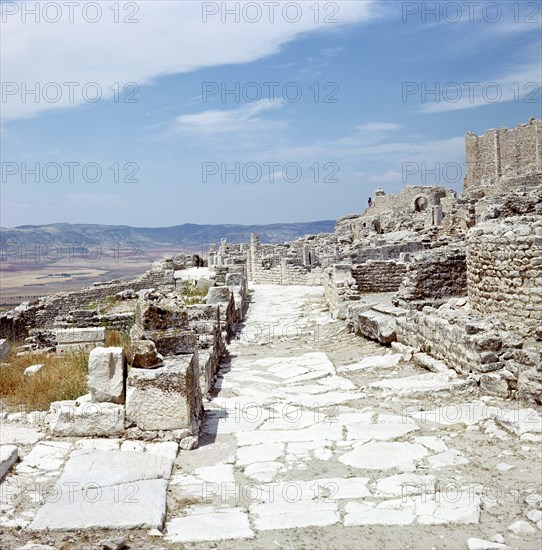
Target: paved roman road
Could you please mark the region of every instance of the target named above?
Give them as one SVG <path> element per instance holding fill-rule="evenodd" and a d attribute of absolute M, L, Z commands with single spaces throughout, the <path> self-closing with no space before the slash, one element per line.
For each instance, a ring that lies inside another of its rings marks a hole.
<path fill-rule="evenodd" d="M 194 547 L 208 547 L 209 541 L 220 541 L 219 548 L 467 548 L 468 538 L 502 541 L 501 536 L 513 547 L 538 548 L 541 531 L 524 515 L 536 507 L 536 494 L 540 494 L 540 417 L 535 411 L 515 408 L 509 403 L 478 397 L 472 382 L 446 373 L 430 373 L 414 366 L 394 351 L 347 333 L 340 322 L 332 322 L 327 313 L 320 288 L 256 286 L 241 337 L 230 348 L 232 360 L 222 371 L 213 400 L 208 405 L 199 449 L 181 454 L 171 481 L 166 541 L 195 542 Z M 525 532 L 518 536 L 506 529 L 518 519 L 528 522 Z M 531 493 L 531 503 L 523 501 Z"/>
<path fill-rule="evenodd" d="M 113 536 L 123 536 L 132 548 L 329 548 L 383 549 L 540 548 L 542 491 L 541 437 L 542 421 L 539 411 L 521 407 L 515 402 L 478 396 L 475 384 L 451 373 L 430 373 L 419 368 L 398 352 L 346 332 L 343 322 L 332 321 L 326 311 L 321 288 L 254 285 L 246 322 L 238 338 L 230 345 L 231 361 L 222 367 L 212 399 L 205 403 L 206 412 L 198 449 L 177 453 L 176 442 L 150 443 L 109 439 L 53 440 L 28 426 L 3 426 L 3 440 L 20 444 L 25 456 L 8 478 L 10 489 L 3 492 L 0 526 L 29 528 L 19 540 L 41 541 L 44 527 L 54 528 L 45 540 L 62 549 L 62 537 L 76 529 L 99 529 L 84 543 L 77 534 L 68 548 L 98 548 L 94 542 Z M 52 481 L 60 487 L 75 487 L 44 503 L 39 494 L 23 503 L 13 501 L 25 483 Z M 82 497 L 77 488 L 87 484 L 91 487 Z M 163 534 L 148 531 L 152 526 L 163 528 Z"/>

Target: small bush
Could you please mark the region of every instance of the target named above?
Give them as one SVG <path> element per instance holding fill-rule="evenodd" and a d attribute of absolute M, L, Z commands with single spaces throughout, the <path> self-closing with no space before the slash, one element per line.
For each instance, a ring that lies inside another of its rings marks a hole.
<path fill-rule="evenodd" d="M 88 352 L 81 351 L 58 355 L 46 353 L 19 357 L 13 352 L 3 361 L 9 365 L 0 367 L 0 399 L 11 409 L 21 409 L 27 412 L 40 410 L 48 410 L 51 402 L 63 400 L 72 400 L 88 392 L 87 376 L 88 372 Z M 44 368 L 40 372 L 28 377 L 24 377 L 24 371 L 27 367 L 39 363 L 44 364 Z"/>
<path fill-rule="evenodd" d="M 187 305 L 202 303 L 207 294 L 208 290 L 206 289 L 199 289 L 193 285 L 190 281 L 186 281 L 183 284 L 183 288 L 179 292 L 180 296 L 181 296 Z"/>

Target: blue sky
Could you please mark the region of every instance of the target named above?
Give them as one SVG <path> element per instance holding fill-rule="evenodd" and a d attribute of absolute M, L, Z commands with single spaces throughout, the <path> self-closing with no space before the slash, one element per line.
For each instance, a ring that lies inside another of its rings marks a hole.
<path fill-rule="evenodd" d="M 277 4 L 273 22 L 266 2 L 239 2 L 239 17 L 222 11 L 222 2 L 166 1 L 100 2 L 101 15 L 83 2 L 71 14 L 52 6 L 33 15 L 34 2 L 2 2 L 2 125 L 1 226 L 63 222 L 117 224 L 151 227 L 193 223 L 271 223 L 333 219 L 362 210 L 376 187 L 395 193 L 405 184 L 438 184 L 461 191 L 464 171 L 464 134 L 526 122 L 530 116 L 541 117 L 542 43 L 542 5 L 538 2 L 402 2 L 398 1 L 292 2 L 284 14 L 285 1 Z M 38 95 L 23 92 L 39 84 Z"/>

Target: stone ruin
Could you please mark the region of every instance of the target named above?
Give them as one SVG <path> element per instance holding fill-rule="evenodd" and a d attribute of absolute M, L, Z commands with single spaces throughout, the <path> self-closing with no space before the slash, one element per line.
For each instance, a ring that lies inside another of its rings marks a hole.
<path fill-rule="evenodd" d="M 230 244 L 223 240 L 219 249 L 209 250 L 209 266 L 245 265 L 249 280 L 258 283 L 296 285 L 323 285 L 326 300 L 334 316 L 345 320 L 352 331 L 386 344 L 394 343 L 424 351 L 456 371 L 469 374 L 484 391 L 501 396 L 516 395 L 541 404 L 542 398 L 542 121 L 533 118 L 513 129 L 490 130 L 481 138 L 469 132 L 465 137 L 467 173 L 461 195 L 442 187 L 409 185 L 396 194 L 387 194 L 380 188 L 375 191 L 371 205 L 362 214 L 348 215 L 338 220 L 333 233 L 308 236 L 281 245 L 261 244 L 258 235 L 253 235 L 249 244 Z M 377 293 L 394 293 L 388 306 L 369 305 L 363 297 Z"/>
<path fill-rule="evenodd" d="M 0 444 L 0 480 L 55 479 L 57 486 L 98 485 L 105 490 L 101 501 L 84 500 L 84 492 L 62 493 L 59 499 L 18 511 L 6 496 L 8 515 L 0 521 L 1 527 L 41 533 L 102 529 L 152 529 L 136 542 L 155 549 L 153 540 L 175 543 L 251 539 L 269 530 L 343 525 L 390 529 L 416 525 L 444 527 L 479 523 L 485 495 L 470 493 L 450 502 L 436 489 L 440 480 L 427 473 L 449 465 L 455 471 L 470 460 L 450 444 L 462 422 L 447 423 L 442 437 L 433 425 L 422 426 L 423 413 L 435 415 L 440 409 L 426 410 L 427 402 L 410 400 L 412 393 L 459 391 L 480 396 L 479 401 L 452 406 L 465 422 L 464 438 L 480 425 L 502 457 L 520 453 L 507 447 L 505 429 L 519 437 L 522 456 L 534 457 L 542 428 L 535 406 L 542 405 L 542 210 L 541 121 L 533 119 L 513 130 L 491 130 L 481 137 L 466 134 L 468 172 L 462 194 L 436 186 L 408 186 L 395 195 L 376 190 L 371 208 L 339 219 L 332 234 L 310 235 L 284 244 L 265 244 L 254 234 L 249 243 L 211 245 L 207 259 L 179 254 L 155 262 L 147 273 L 131 281 L 117 280 L 27 303 L 0 315 L 0 354 L 4 357 L 12 346 L 17 354 L 62 353 L 78 350 L 88 354 L 88 393 L 72 401 L 54 402 L 47 412 L 1 412 L 2 437 L 13 437 L 18 445 Z M 284 331 L 278 341 L 237 341 L 249 302 L 248 282 L 259 284 L 250 310 L 257 321 L 301 320 L 298 293 L 312 306 L 323 292 L 333 326 L 341 325 L 342 339 L 334 336 L 314 352 L 304 324 L 296 355 L 273 357 L 290 350 Z M 218 489 L 218 482 L 234 483 L 234 472 L 261 492 L 247 508 L 219 492 L 206 494 L 205 506 L 185 505 L 202 488 Z M 521 537 L 536 537 L 542 526 L 542 497 L 531 490 L 525 500 L 528 520 L 515 520 L 507 530 Z M 414 365 L 432 372 L 376 381 L 359 386 L 345 375 L 377 368 L 394 369 L 402 360 L 405 371 Z M 471 404 L 486 405 L 488 396 L 528 404 L 529 408 L 509 408 L 471 419 Z M 359 363 L 334 365 L 323 351 L 342 345 L 361 348 Z M 293 484 L 304 494 L 299 502 L 269 502 L 272 487 Z M 394 468 L 401 473 L 382 478 L 352 477 L 353 467 L 375 471 Z M 134 503 L 112 497 L 124 481 L 141 491 Z M 500 535 L 491 542 L 470 537 L 467 548 L 508 548 Z M 105 345 L 111 328 L 129 335 L 126 347 Z M 339 416 L 325 423 L 314 416 L 328 399 Z M 280 405 L 300 414 L 296 425 L 289 416 L 273 417 Z M 262 418 L 238 416 L 259 402 Z M 306 480 L 320 474 L 321 459 L 335 477 Z M 100 541 L 101 548 L 122 548 L 125 540 Z M 302 480 L 290 481 L 294 464 L 304 471 Z M 331 486 L 338 490 L 336 500 L 321 498 Z M 239 349 L 249 353 L 229 372 Z M 182 509 L 171 510 L 173 494 L 181 497 Z M 379 355 L 367 355 L 364 346 L 382 350 Z M 477 475 L 494 471 L 484 463 Z M 514 467 L 500 462 L 499 473 Z M 191 290 L 203 298 L 193 303 Z M 396 414 L 404 399 L 408 406 Z M 17 463 L 21 446 L 25 458 Z M 315 483 L 321 493 L 311 494 Z"/>
<path fill-rule="evenodd" d="M 114 281 L 96 284 L 78 292 L 62 293 L 41 300 L 35 304 L 24 304 L 0 317 L 3 350 L 7 353 L 7 342 L 25 338 L 25 344 L 18 346 L 18 354 L 89 352 L 88 381 L 90 393 L 75 400 L 52 403 L 49 413 L 30 413 L 34 421 L 46 427 L 54 437 L 110 437 L 124 435 L 133 439 L 179 441 L 182 448 L 194 448 L 197 444 L 203 409 L 203 401 L 213 388 L 221 362 L 227 358 L 227 346 L 243 318 L 248 302 L 246 272 L 244 267 L 232 266 L 215 273 L 202 266 L 204 262 L 199 256 L 190 258 L 182 254 L 174 258 L 170 256 L 154 263 L 149 271 L 133 281 Z M 105 347 L 106 331 L 119 328 L 129 334 L 129 348 L 127 353 L 120 347 Z M 179 292 L 187 284 L 201 291 L 202 303 L 188 304 Z M 104 311 L 104 298 L 110 310 Z M 27 414 L 15 413 L 12 418 Z"/>

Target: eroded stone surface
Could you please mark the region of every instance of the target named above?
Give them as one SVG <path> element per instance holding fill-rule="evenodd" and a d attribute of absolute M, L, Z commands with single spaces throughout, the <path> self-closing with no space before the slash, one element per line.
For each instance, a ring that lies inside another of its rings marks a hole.
<path fill-rule="evenodd" d="M 58 486 L 65 488 L 61 493 L 60 499 L 54 502 L 48 502 L 39 510 L 30 526 L 31 530 L 41 531 L 45 529 L 58 530 L 129 528 L 161 528 L 165 519 L 167 482 L 171 473 L 172 459 L 160 454 L 145 452 L 118 451 L 97 451 L 92 453 L 76 455 L 69 459 L 58 482 Z"/>

